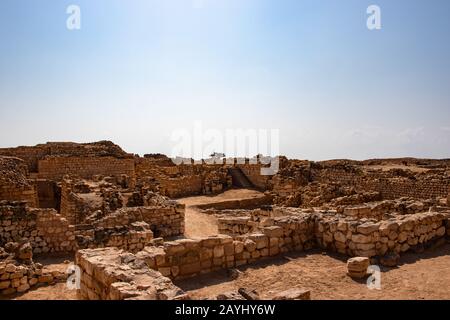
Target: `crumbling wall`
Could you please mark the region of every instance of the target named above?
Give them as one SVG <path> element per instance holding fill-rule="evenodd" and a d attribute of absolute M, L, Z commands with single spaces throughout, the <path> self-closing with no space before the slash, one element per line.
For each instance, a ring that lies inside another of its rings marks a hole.
<path fill-rule="evenodd" d="M 232 200 L 227 200 L 204 204 L 199 205 L 195 206 L 200 209 L 214 209 L 218 210 L 231 209 L 254 209 L 263 206 L 272 204 L 272 196 L 268 194 L 262 194 L 262 195 L 251 198 Z"/>
<path fill-rule="evenodd" d="M 222 191 L 231 186 L 231 179 L 227 174 L 226 168 L 222 165 L 206 164 L 201 164 L 169 166 L 155 166 L 153 162 L 146 159 L 136 159 L 136 170 L 137 182 L 144 185 L 148 184 L 152 185 L 154 189 L 158 191 L 162 194 L 173 198 L 177 198 L 196 195 L 217 193 Z"/>
<path fill-rule="evenodd" d="M 317 171 L 314 177 L 316 181 L 323 183 L 327 183 L 331 181 L 345 185 L 353 186 L 359 192 L 379 192 L 383 199 L 395 199 L 403 197 L 412 197 L 418 199 L 426 199 L 439 197 L 445 199 L 450 189 L 450 178 L 442 175 L 428 174 L 427 173 L 415 174 L 405 171 L 400 170 L 363 172 L 359 170 L 345 170 L 337 168 Z"/>
<path fill-rule="evenodd" d="M 23 160 L 11 157 L 0 157 L 0 200 L 17 201 L 24 201 L 28 202 L 30 206 L 37 207 L 38 205 L 38 199 L 35 185 L 28 180 L 28 170 Z"/>
<path fill-rule="evenodd" d="M 22 264 L 18 265 L 9 261 L 0 261 L 0 293 L 3 295 L 10 295 L 16 293 L 22 293 L 28 291 L 30 288 L 45 284 L 51 284 L 60 281 L 64 281 L 66 278 L 65 274 L 57 272 L 51 273 L 47 272 L 43 272 L 42 265 L 33 263 L 29 264 Z"/>
<path fill-rule="evenodd" d="M 251 164 L 247 163 L 245 164 L 241 164 L 237 165 L 242 171 L 245 175 L 255 187 L 261 190 L 267 190 L 269 186 L 269 180 L 273 177 L 271 176 L 265 175 L 261 175 L 261 168 L 264 166 L 260 164 Z"/>
<path fill-rule="evenodd" d="M 61 183 L 61 198 L 60 211 L 61 215 L 65 217 L 69 222 L 69 223 L 74 225 L 83 223 L 86 217 L 92 213 L 92 210 L 87 202 L 82 199 L 78 194 L 74 192 L 74 181 L 69 179 L 63 179 Z M 84 191 L 89 193 L 89 189 Z"/>
<path fill-rule="evenodd" d="M 48 156 L 61 156 L 84 157 L 103 157 L 126 158 L 132 158 L 133 156 L 123 151 L 120 147 L 109 141 L 98 141 L 100 142 L 88 143 L 58 142 L 49 142 L 45 144 L 39 144 L 35 146 L 22 146 L 14 148 L 0 148 L 0 155 L 7 156 L 16 157 L 24 160 L 27 165 L 30 172 L 37 173 L 38 171 L 38 161 Z"/>
<path fill-rule="evenodd" d="M 238 236 L 234 238 L 226 235 L 220 235 L 198 239 L 184 239 L 168 242 L 164 242 L 163 246 L 146 247 L 139 255 L 144 259 L 149 267 L 158 271 L 162 274 L 171 278 L 182 278 L 216 270 L 244 265 L 265 257 L 274 256 L 284 252 L 295 250 L 301 251 L 313 247 L 314 221 L 307 217 L 290 217 L 279 221 L 279 226 L 270 226 L 261 228 L 261 233 Z"/>
<path fill-rule="evenodd" d="M 39 208 L 53 208 L 59 211 L 60 209 L 60 200 L 61 195 L 60 193 L 60 189 L 54 181 L 42 179 L 36 179 L 35 184 L 37 190 L 37 194 L 39 201 Z"/>
<path fill-rule="evenodd" d="M 428 243 L 443 237 L 446 233 L 446 225 L 448 217 L 445 213 L 427 212 L 404 216 L 399 215 L 394 218 L 380 221 L 372 220 L 358 220 L 347 218 L 334 214 L 318 214 L 315 235 L 318 243 L 320 247 L 352 256 L 359 256 L 370 257 L 378 255 L 382 256 L 389 252 L 394 252 L 399 253 L 407 251 L 413 248 L 423 248 Z"/>
<path fill-rule="evenodd" d="M 163 276 L 158 272 L 150 269 L 146 266 L 145 262 L 134 255 L 115 248 L 106 248 L 104 249 L 95 249 L 79 250 L 76 255 L 76 264 L 81 268 L 80 295 L 83 299 L 98 300 L 127 300 L 131 299 L 150 300 L 161 300 L 184 299 L 187 297 L 182 290 L 175 286 L 169 278 Z"/>
<path fill-rule="evenodd" d="M 156 237 L 165 237 L 176 236 L 184 234 L 185 223 L 184 222 L 185 206 L 174 202 L 172 206 L 160 207 L 156 206 L 152 207 L 138 207 L 122 208 L 100 219 L 93 224 L 97 227 L 110 228 L 123 225 L 128 225 L 134 222 L 144 221 L 149 225 Z"/>
<path fill-rule="evenodd" d="M 18 242 L 26 240 L 31 243 L 34 254 L 44 253 L 61 252 L 72 252 L 76 249 L 76 245 L 74 231 L 74 226 L 69 225 L 68 221 L 60 215 L 53 209 L 44 209 L 30 208 L 23 202 L 0 202 L 0 246 L 4 246 L 7 242 Z"/>
<path fill-rule="evenodd" d="M 89 179 L 96 175 L 111 176 L 119 176 L 126 175 L 135 179 L 134 159 L 120 159 L 112 157 L 48 157 L 38 161 L 38 166 L 39 178 L 48 179 L 59 181 L 66 175 L 76 175 L 82 178 Z"/>
<path fill-rule="evenodd" d="M 101 227 L 90 225 L 78 225 L 75 232 L 78 246 L 79 249 L 90 248 L 95 248 L 114 247 L 132 252 L 136 252 L 143 249 L 146 246 L 150 244 L 153 238 L 153 233 L 147 223 L 143 222 L 135 222 L 127 225 L 123 225 L 112 227 Z"/>

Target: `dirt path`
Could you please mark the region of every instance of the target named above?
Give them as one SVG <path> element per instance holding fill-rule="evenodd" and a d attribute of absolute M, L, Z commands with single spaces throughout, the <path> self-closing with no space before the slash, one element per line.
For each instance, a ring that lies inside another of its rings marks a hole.
<path fill-rule="evenodd" d="M 282 258 L 266 260 L 248 267 L 239 269 L 242 273 L 234 280 L 228 277 L 226 270 L 196 278 L 195 281 L 191 279 L 175 282 L 178 286 L 189 292 L 194 299 L 213 297 L 220 293 L 235 291 L 241 287 L 255 289 L 263 299 L 270 299 L 278 292 L 294 287 L 299 287 L 311 290 L 311 299 L 450 299 L 450 275 L 448 271 L 450 264 L 450 243 L 438 249 L 421 254 L 405 254 L 401 260 L 402 264 L 396 268 L 381 268 L 381 290 L 368 290 L 365 281 L 355 281 L 346 275 L 346 259 L 338 256 L 323 255 L 318 251 L 307 254 L 287 254 L 290 259 Z"/>
<path fill-rule="evenodd" d="M 252 198 L 261 196 L 261 192 L 248 189 L 232 189 L 220 194 L 212 196 L 199 196 L 177 199 L 177 201 L 186 205 L 185 220 L 185 236 L 189 238 L 202 237 L 218 234 L 217 218 L 212 215 L 202 213 L 202 212 L 194 207 L 198 205 L 212 203 L 227 200 L 238 200 Z"/>

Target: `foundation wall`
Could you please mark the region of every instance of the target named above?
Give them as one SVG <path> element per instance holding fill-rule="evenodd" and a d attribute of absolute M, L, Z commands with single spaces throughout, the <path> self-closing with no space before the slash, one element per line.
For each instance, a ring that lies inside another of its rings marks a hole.
<path fill-rule="evenodd" d="M 38 161 L 39 178 L 48 179 L 59 181 L 66 175 L 74 175 L 88 179 L 96 175 L 111 176 L 117 176 L 126 175 L 135 179 L 134 159 L 119 159 L 112 157 L 52 157 Z"/>
<path fill-rule="evenodd" d="M 354 186 L 357 191 L 363 192 L 367 192 L 371 191 L 380 193 L 383 199 L 395 199 L 403 197 L 411 197 L 419 199 L 426 199 L 439 197 L 444 199 L 450 191 L 450 179 L 444 178 L 425 179 L 425 178 L 412 179 L 404 177 L 395 177 L 397 178 L 388 177 L 388 173 L 371 173 L 366 175 L 356 172 L 350 172 L 343 170 L 328 170 L 315 177 L 315 181 L 326 183 L 330 181 L 341 183 L 341 184 Z"/>
<path fill-rule="evenodd" d="M 69 225 L 68 221 L 52 209 L 44 209 L 30 208 L 26 207 L 25 203 L 2 203 L 0 206 L 0 246 L 4 246 L 7 242 L 16 242 L 25 241 L 30 242 L 35 254 L 59 252 L 73 252 L 76 248 L 74 226 Z"/>
<path fill-rule="evenodd" d="M 0 200 L 13 201 L 24 201 L 28 203 L 32 207 L 38 207 L 39 205 L 38 196 L 34 185 L 23 186 L 7 185 L 0 185 Z"/>
<path fill-rule="evenodd" d="M 273 256 L 293 250 L 301 251 L 313 247 L 314 221 L 307 217 L 297 218 L 289 218 L 279 221 L 277 226 L 270 226 L 261 229 L 261 233 L 233 237 L 225 235 L 221 235 L 199 239 L 185 239 L 167 242 L 161 247 L 146 247 L 142 252 L 138 253 L 146 262 L 148 266 L 173 279 L 187 277 L 209 272 L 223 268 L 230 268 L 250 263 L 266 257 Z"/>
<path fill-rule="evenodd" d="M 107 248 L 103 249 L 81 250 L 76 253 L 76 264 L 81 268 L 81 277 L 79 294 L 83 299 L 96 300 L 163 300 L 184 299 L 184 292 L 173 284 L 171 280 L 163 276 L 158 272 L 148 268 L 143 261 L 130 254 L 115 248 Z"/>
<path fill-rule="evenodd" d="M 155 237 L 167 237 L 176 236 L 184 234 L 184 219 L 185 209 L 184 205 L 177 204 L 173 206 L 164 208 L 158 207 L 140 207 L 122 208 L 111 214 L 95 222 L 95 228 L 110 228 L 118 226 L 128 225 L 134 222 L 143 221 L 147 223 L 154 234 Z"/>
<path fill-rule="evenodd" d="M 382 256 L 388 252 L 393 251 L 400 253 L 416 248 L 424 247 L 430 242 L 444 237 L 446 233 L 448 214 L 431 212 L 403 216 L 399 216 L 394 219 L 384 220 L 377 222 L 368 222 L 356 221 L 352 219 L 347 219 L 334 215 L 329 215 L 319 218 L 317 222 L 315 235 L 319 246 L 325 249 L 336 251 L 351 256 L 361 256 L 370 257 L 379 255 Z"/>

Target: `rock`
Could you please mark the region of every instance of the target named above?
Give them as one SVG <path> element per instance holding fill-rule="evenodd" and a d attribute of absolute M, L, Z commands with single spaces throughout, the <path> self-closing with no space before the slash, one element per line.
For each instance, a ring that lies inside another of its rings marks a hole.
<path fill-rule="evenodd" d="M 51 283 L 53 280 L 53 276 L 51 275 L 43 275 L 38 278 L 38 282 L 43 283 Z"/>
<path fill-rule="evenodd" d="M 21 285 L 17 288 L 17 292 L 21 293 L 26 291 L 30 289 L 30 285 L 27 283 Z"/>
<path fill-rule="evenodd" d="M 247 239 L 246 241 L 245 239 L 244 245 L 247 251 L 250 252 L 254 252 L 252 251 L 256 250 L 256 243 L 253 241 L 249 239 Z"/>
<path fill-rule="evenodd" d="M 13 264 L 7 264 L 5 268 L 5 271 L 9 273 L 15 273 L 16 271 L 16 266 Z"/>
<path fill-rule="evenodd" d="M 364 244 L 371 243 L 372 241 L 371 236 L 368 236 L 360 234 L 353 234 L 351 240 L 356 243 L 360 243 Z"/>
<path fill-rule="evenodd" d="M 393 252 L 388 254 L 380 258 L 380 261 L 381 265 L 389 267 L 393 267 L 397 266 L 399 261 L 400 257 L 398 253 Z"/>
<path fill-rule="evenodd" d="M 236 292 L 225 292 L 227 293 L 223 293 L 216 296 L 216 300 L 245 300 L 245 298 L 240 294 Z"/>
<path fill-rule="evenodd" d="M 364 223 L 364 224 L 358 226 L 357 228 L 357 232 L 366 235 L 370 234 L 378 230 L 379 228 L 379 224 L 368 223 Z"/>
<path fill-rule="evenodd" d="M 11 281 L 7 280 L 9 281 L 1 281 L 0 284 L 0 290 L 1 290 L 5 289 L 9 287 L 11 283 Z"/>
<path fill-rule="evenodd" d="M 363 278 L 366 276 L 367 272 L 367 267 L 368 269 L 370 263 L 370 259 L 366 257 L 353 257 L 355 258 L 350 258 L 347 262 L 347 273 L 350 277 L 355 278 Z"/>
<path fill-rule="evenodd" d="M 241 272 L 237 269 L 227 269 L 227 276 L 232 279 L 237 279 L 239 276 Z"/>
<path fill-rule="evenodd" d="M 259 296 L 255 290 L 249 290 L 245 288 L 239 288 L 238 290 L 239 294 L 243 296 L 246 300 L 258 300 L 260 299 Z"/>
<path fill-rule="evenodd" d="M 14 288 L 7 288 L 9 289 L 5 289 L 1 291 L 2 295 L 10 295 L 16 293 L 16 289 Z"/>
<path fill-rule="evenodd" d="M 279 293 L 272 299 L 275 300 L 311 300 L 310 291 L 310 290 L 303 289 L 297 288 L 293 288 Z"/>
<path fill-rule="evenodd" d="M 30 243 L 28 242 L 26 242 L 19 246 L 16 253 L 16 257 L 18 260 L 27 261 L 32 261 L 33 253 L 33 249 Z"/>
<path fill-rule="evenodd" d="M 346 241 L 346 237 L 343 233 L 339 232 L 336 232 L 334 235 L 335 240 L 340 242 L 345 243 Z"/>

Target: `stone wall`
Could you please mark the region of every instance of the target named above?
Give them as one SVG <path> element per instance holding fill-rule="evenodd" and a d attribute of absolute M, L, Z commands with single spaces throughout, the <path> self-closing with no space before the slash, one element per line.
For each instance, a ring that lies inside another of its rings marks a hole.
<path fill-rule="evenodd" d="M 300 251 L 310 248 L 314 245 L 314 221 L 306 216 L 300 217 L 287 217 L 278 221 L 276 225 L 261 228 L 261 233 L 257 233 L 233 237 L 225 235 L 220 235 L 198 239 L 183 239 L 170 242 L 164 242 L 163 246 L 157 246 L 147 247 L 138 254 L 147 264 L 150 268 L 154 269 L 171 278 L 183 278 L 225 268 L 230 268 L 250 263 L 266 257 L 273 256 L 286 252 L 296 250 Z"/>
<path fill-rule="evenodd" d="M 39 208 L 53 208 L 59 211 L 60 209 L 60 200 L 61 195 L 60 193 L 60 189 L 54 181 L 42 179 L 36 179 L 35 184 L 37 190 L 37 194 L 39 201 Z"/>
<path fill-rule="evenodd" d="M 246 176 L 255 187 L 261 190 L 267 190 L 269 186 L 269 182 L 272 177 L 273 176 L 261 175 L 261 168 L 264 167 L 260 164 L 252 164 L 246 163 L 248 164 L 240 164 L 235 166 L 239 167 Z"/>
<path fill-rule="evenodd" d="M 120 159 L 112 157 L 48 157 L 38 161 L 38 166 L 39 178 L 48 179 L 59 181 L 66 175 L 75 175 L 84 178 L 89 179 L 96 175 L 111 176 L 117 176 L 126 175 L 135 179 L 134 159 Z"/>
<path fill-rule="evenodd" d="M 73 252 L 76 247 L 74 226 L 69 225 L 68 221 L 60 215 L 53 209 L 44 209 L 30 208 L 23 202 L 0 202 L 0 247 L 9 242 L 27 241 L 31 243 L 34 254 L 61 252 Z"/>
<path fill-rule="evenodd" d="M 35 186 L 28 178 L 28 169 L 24 161 L 18 158 L 0 156 L 0 200 L 17 201 L 24 201 L 28 202 L 30 206 L 38 207 L 38 199 Z"/>
<path fill-rule="evenodd" d="M 69 222 L 69 223 L 74 225 L 83 223 L 86 217 L 90 215 L 92 211 L 88 203 L 81 198 L 77 193 L 73 192 L 73 181 L 68 179 L 64 179 L 61 183 L 61 196 L 60 211 L 61 215 L 65 217 Z"/>
<path fill-rule="evenodd" d="M 174 285 L 170 279 L 163 276 L 158 272 L 150 269 L 146 266 L 145 262 L 134 255 L 115 248 L 106 248 L 104 249 L 95 249 L 79 250 L 76 255 L 76 264 L 81 268 L 81 280 L 79 293 L 82 298 L 92 300 L 162 300 L 183 299 L 186 297 L 183 291 Z"/>
<path fill-rule="evenodd" d="M 156 237 L 167 237 L 176 236 L 184 234 L 184 222 L 185 206 L 174 202 L 173 206 L 159 207 L 140 207 L 122 208 L 94 222 L 94 226 L 97 228 L 112 228 L 118 226 L 128 225 L 134 222 L 144 221 L 148 224 Z"/>
<path fill-rule="evenodd" d="M 30 206 L 34 207 L 38 207 L 38 199 L 36 190 L 34 185 L 19 186 L 11 185 L 0 185 L 0 200 L 15 201 L 26 201 Z"/>
<path fill-rule="evenodd" d="M 136 158 L 136 174 L 138 183 L 145 185 L 148 184 L 156 186 L 155 190 L 159 191 L 162 194 L 173 198 L 177 198 L 196 195 L 217 193 L 222 191 L 231 185 L 231 177 L 228 178 L 227 171 L 223 165 L 203 164 L 168 166 L 155 166 L 153 161 L 146 159 Z"/>
<path fill-rule="evenodd" d="M 114 247 L 132 252 L 136 252 L 143 249 L 146 246 L 150 244 L 153 238 L 153 233 L 147 223 L 143 222 L 136 222 L 124 225 L 113 227 L 98 227 L 90 225 L 78 225 L 75 232 L 78 246 L 79 249 L 92 248 Z"/>
<path fill-rule="evenodd" d="M 227 200 L 210 203 L 195 206 L 200 209 L 214 209 L 218 210 L 233 209 L 254 209 L 263 206 L 272 204 L 272 196 L 268 194 L 263 194 L 260 196 L 255 196 L 257 197 L 235 200 Z"/>
<path fill-rule="evenodd" d="M 171 178 L 159 179 L 160 189 L 161 194 L 165 195 L 171 198 L 179 198 L 189 196 L 198 195 L 202 195 L 203 185 L 203 178 L 199 175 L 195 175 L 191 176 L 184 176 L 175 178 Z"/>
<path fill-rule="evenodd" d="M 418 199 L 426 199 L 439 197 L 444 199 L 450 191 L 450 178 L 440 175 L 426 174 L 426 173 L 414 175 L 407 173 L 401 173 L 409 176 L 404 177 L 400 176 L 395 176 L 395 172 L 389 172 L 375 171 L 364 173 L 357 171 L 334 169 L 328 169 L 321 172 L 315 176 L 315 180 L 324 183 L 331 181 L 355 187 L 356 191 L 363 192 L 371 191 L 380 193 L 383 199 L 395 199 L 403 197 L 410 197 Z"/>
<path fill-rule="evenodd" d="M 380 221 L 384 216 L 395 213 L 402 214 L 413 214 L 428 211 L 436 204 L 431 200 L 420 201 L 407 198 L 401 198 L 396 200 L 386 200 L 378 202 L 368 203 L 357 205 L 337 206 L 336 211 L 346 216 L 350 216 L 356 218 L 374 218 Z"/>
<path fill-rule="evenodd" d="M 45 158 L 47 156 L 55 156 L 92 157 L 106 157 L 108 156 L 116 158 L 132 158 L 132 155 L 125 153 L 120 147 L 109 141 L 98 141 L 100 142 L 88 143 L 58 142 L 51 142 L 44 144 L 39 144 L 35 146 L 22 146 L 14 148 L 0 148 L 0 155 L 16 157 L 24 160 L 27 165 L 30 172 L 37 173 L 38 171 L 38 161 Z"/>
<path fill-rule="evenodd" d="M 10 295 L 16 293 L 22 293 L 28 291 L 29 289 L 38 285 L 49 284 L 59 281 L 64 281 L 66 278 L 65 274 L 57 272 L 53 274 L 48 272 L 43 272 L 41 264 L 23 264 L 17 265 L 8 261 L 2 261 L 0 264 L 0 293 L 3 295 Z"/>
<path fill-rule="evenodd" d="M 367 257 L 378 256 L 382 256 L 389 252 L 401 253 L 412 249 L 421 250 L 433 241 L 445 236 L 448 214 L 432 212 L 428 212 L 409 215 L 399 215 L 391 219 L 379 221 L 367 219 L 357 220 L 339 215 L 322 213 L 318 214 L 315 235 L 319 246 L 325 249 L 335 251 L 352 256 L 362 256 Z"/>

